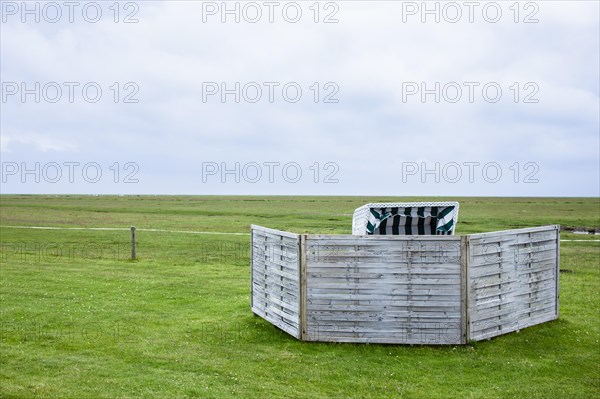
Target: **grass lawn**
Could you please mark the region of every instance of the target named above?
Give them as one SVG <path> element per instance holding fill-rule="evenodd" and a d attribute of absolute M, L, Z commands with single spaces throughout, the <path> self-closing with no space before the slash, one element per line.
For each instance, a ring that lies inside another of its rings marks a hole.
<path fill-rule="evenodd" d="M 250 223 L 301 233 L 351 233 L 352 210 L 366 202 L 428 200 L 435 198 L 125 196 L 8 196 L 0 196 L 0 383 L 0 398 L 182 398 L 186 397 L 233 398 L 409 397 L 413 398 L 600 398 L 600 247 L 599 236 L 562 233 L 560 239 L 581 241 L 561 241 L 560 319 L 487 341 L 461 346 L 409 346 L 311 343 L 299 342 L 250 312 L 249 235 L 225 235 L 149 232 L 141 229 L 158 229 L 248 233 Z M 600 200 L 591 198 L 458 198 L 461 205 L 456 234 L 462 234 L 550 224 L 600 229 Z M 11 228 L 5 226 L 127 227 L 137 226 L 138 261 L 129 260 L 129 232 L 100 230 L 43 230 Z"/>

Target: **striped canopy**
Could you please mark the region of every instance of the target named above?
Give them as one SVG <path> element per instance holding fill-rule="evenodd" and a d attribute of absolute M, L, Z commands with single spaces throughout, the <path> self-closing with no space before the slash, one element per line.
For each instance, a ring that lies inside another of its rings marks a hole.
<path fill-rule="evenodd" d="M 412 203 L 368 204 L 356 210 L 353 223 L 353 234 L 382 235 L 453 235 L 458 213 L 458 203 L 454 203 Z"/>

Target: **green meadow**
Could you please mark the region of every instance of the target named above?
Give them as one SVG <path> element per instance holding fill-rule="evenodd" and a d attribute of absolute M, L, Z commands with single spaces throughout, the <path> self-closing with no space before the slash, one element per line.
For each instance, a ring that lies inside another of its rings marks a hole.
<path fill-rule="evenodd" d="M 572 230 L 600 230 L 600 199 L 594 198 L 423 198 L 180 196 L 48 196 L 2 195 L 0 205 L 0 398 L 271 398 L 600 398 L 600 235 L 574 234 Z M 310 343 L 298 341 L 250 312 L 250 223 L 294 232 L 350 234 L 353 209 L 368 202 L 459 200 L 460 210 L 456 235 L 560 223 L 561 227 L 560 319 L 486 341 L 460 346 L 422 346 Z M 130 260 L 130 225 L 137 228 L 137 260 Z M 53 230 L 20 228 L 14 226 L 41 226 L 63 228 Z M 119 228 L 115 230 L 90 230 L 85 228 Z M 242 234 L 220 235 L 213 232 Z"/>

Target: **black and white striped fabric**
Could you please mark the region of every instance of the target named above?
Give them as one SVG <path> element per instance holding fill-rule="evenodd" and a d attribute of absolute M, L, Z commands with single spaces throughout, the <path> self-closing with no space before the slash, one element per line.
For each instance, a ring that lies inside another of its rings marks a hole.
<path fill-rule="evenodd" d="M 371 208 L 369 211 L 367 225 L 367 234 L 372 235 L 448 235 L 452 234 L 454 222 L 453 216 L 455 207 L 451 206 L 442 207 L 434 206 L 424 207 L 409 207 L 401 208 L 397 207 L 383 208 Z"/>

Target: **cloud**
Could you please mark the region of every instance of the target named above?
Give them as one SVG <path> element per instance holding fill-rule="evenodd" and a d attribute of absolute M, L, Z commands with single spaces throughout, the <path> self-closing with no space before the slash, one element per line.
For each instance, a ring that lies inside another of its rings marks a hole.
<path fill-rule="evenodd" d="M 0 141 L 0 148 L 2 153 L 10 153 L 14 151 L 37 152 L 72 152 L 76 151 L 77 147 L 75 144 L 59 139 L 41 136 L 37 134 L 20 133 L 16 135 L 2 133 Z"/>
<path fill-rule="evenodd" d="M 450 24 L 442 14 L 438 24 L 432 15 L 406 15 L 407 2 L 331 2 L 340 9 L 319 7 L 319 22 L 333 11 L 339 23 L 315 23 L 311 4 L 302 2 L 302 20 L 289 24 L 282 15 L 283 3 L 275 10 L 273 24 L 266 21 L 266 7 L 259 23 L 233 22 L 234 15 L 227 13 L 228 23 L 221 23 L 222 14 L 206 15 L 207 2 L 138 2 L 139 10 L 120 9 L 119 20 L 133 10 L 138 24 L 115 23 L 113 11 L 103 2 L 103 20 L 92 25 L 79 17 L 74 23 L 21 23 L 19 17 L 2 24 L 2 81 L 31 85 L 40 81 L 41 102 L 17 93 L 2 103 L 2 153 L 14 161 L 35 160 L 35 153 L 53 152 L 66 157 L 138 162 L 146 179 L 134 187 L 143 192 L 180 193 L 234 192 L 252 193 L 439 194 L 449 193 L 543 195 L 562 195 L 561 185 L 569 185 L 572 195 L 596 195 L 598 176 L 599 149 L 598 4 L 594 2 L 537 2 L 538 11 L 519 2 L 518 24 L 511 3 L 501 3 L 502 17 L 498 23 L 487 23 L 479 6 L 470 24 L 465 7 L 460 22 Z M 483 182 L 457 186 L 418 182 L 385 192 L 372 176 L 385 181 L 396 180 L 404 162 L 475 162 L 538 162 L 544 177 L 536 186 L 490 185 Z M 283 182 L 267 185 L 222 184 L 201 185 L 201 162 L 273 161 L 311 163 L 338 162 L 341 177 L 339 185 L 290 185 Z M 60 102 L 48 102 L 43 87 L 48 82 L 55 82 L 64 88 Z M 103 91 L 97 102 L 86 101 L 84 87 L 91 82 Z M 283 89 L 287 83 L 303 90 L 298 102 L 289 101 Z M 486 84 L 502 89 L 498 102 L 487 101 Z M 243 87 L 262 89 L 259 101 L 248 101 L 254 92 Z M 77 82 L 72 103 L 65 82 Z M 571 179 L 557 171 L 570 169 L 581 178 Z M 455 87 L 462 89 L 458 101 L 449 101 Z M 540 21 L 531 25 L 522 22 L 530 13 Z M 205 90 L 215 84 L 219 91 L 211 96 Z M 23 190 L 22 185 L 7 186 L 7 190 Z M 230 91 L 222 102 L 222 88 Z M 408 87 L 420 90 L 407 96 Z M 328 97 L 338 102 L 323 102 Z M 101 187 L 109 191 L 119 187 Z"/>

